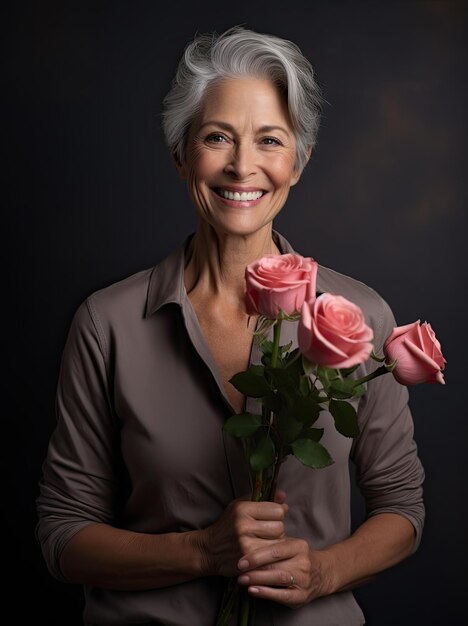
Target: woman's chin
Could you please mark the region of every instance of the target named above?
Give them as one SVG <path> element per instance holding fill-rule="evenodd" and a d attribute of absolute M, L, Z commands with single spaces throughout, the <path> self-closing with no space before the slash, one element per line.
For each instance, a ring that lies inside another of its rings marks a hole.
<path fill-rule="evenodd" d="M 238 220 L 232 219 L 234 220 L 226 220 L 211 222 L 210 224 L 216 232 L 225 236 L 242 237 L 247 237 L 255 234 L 264 229 L 271 229 L 273 220 L 267 221 Z"/>
<path fill-rule="evenodd" d="M 253 211 L 247 212 L 245 211 L 241 213 L 236 211 L 217 211 L 209 214 L 199 212 L 199 223 L 214 229 L 219 234 L 245 237 L 257 233 L 261 230 L 266 229 L 271 229 L 274 218 L 279 211 L 274 211 L 260 214 Z"/>

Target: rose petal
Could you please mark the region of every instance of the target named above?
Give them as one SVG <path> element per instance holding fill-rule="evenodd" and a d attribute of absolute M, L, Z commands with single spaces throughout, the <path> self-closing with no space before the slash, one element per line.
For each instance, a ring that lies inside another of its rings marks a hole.
<path fill-rule="evenodd" d="M 317 267 L 317 263 L 310 258 L 306 258 L 290 253 L 282 255 L 266 255 L 248 266 L 245 271 L 246 287 L 247 296 L 246 305 L 248 311 L 257 313 L 273 319 L 278 318 L 282 312 L 291 315 L 299 311 L 304 301 L 315 296 L 315 290 Z"/>
<path fill-rule="evenodd" d="M 312 307 L 309 303 L 302 308 L 298 334 L 299 348 L 308 359 L 320 365 L 335 368 L 351 367 L 361 363 L 368 359 L 373 347 L 372 343 L 363 339 L 371 339 L 373 335 L 372 330 L 366 325 L 361 309 L 341 296 L 325 293 L 316 298 Z"/>

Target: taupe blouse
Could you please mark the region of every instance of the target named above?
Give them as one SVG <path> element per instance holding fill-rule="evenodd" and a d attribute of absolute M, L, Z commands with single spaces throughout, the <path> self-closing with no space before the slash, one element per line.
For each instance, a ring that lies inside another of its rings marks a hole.
<path fill-rule="evenodd" d="M 184 286 L 184 260 L 192 235 L 188 236 L 180 247 L 159 264 L 90 294 L 75 312 L 64 349 L 56 397 L 57 425 L 51 438 L 40 487 L 37 534 L 50 572 L 63 581 L 58 562 L 66 541 L 88 524 L 98 522 L 147 533 L 181 532 L 203 528 L 216 521 L 231 500 L 250 492 L 250 481 L 240 441 L 222 432 L 223 421 L 234 412 L 225 394 L 221 378 Z M 399 385 L 390 373 L 369 382 L 367 392 L 356 404 L 362 434 L 354 441 L 337 433 L 330 414 L 322 412 L 316 427 L 325 427 L 323 441 L 336 463 L 322 470 L 311 470 L 290 456 L 281 468 L 279 486 L 288 493 L 287 535 L 305 538 L 313 548 L 321 549 L 350 536 L 350 458 L 356 465 L 357 482 L 367 504 L 368 516 L 388 511 L 401 514 L 413 524 L 418 545 L 424 520 L 422 496 L 423 469 L 417 455 L 406 387 Z M 225 579 L 211 576 L 161 589 L 127 592 L 85 587 L 85 624 L 92 625 L 145 624 L 175 626 L 213 626 Z M 266 602 L 258 612 L 257 626 L 359 626 L 365 619 L 351 592 L 343 592 L 314 601 L 297 611 Z M 323 267 L 318 270 L 317 291 L 341 294 L 361 307 L 374 333 L 377 353 L 396 322 L 389 307 L 377 293 L 362 283 Z M 297 322 L 283 323 L 281 343 L 296 342 Z M 273 230 L 274 239 L 282 253 L 294 251 L 286 239 Z M 359 368 L 356 375 L 363 376 L 378 365 L 373 360 Z M 250 362 L 259 364 L 261 355 L 253 343 Z M 256 401 L 247 398 L 247 409 L 255 413 Z"/>

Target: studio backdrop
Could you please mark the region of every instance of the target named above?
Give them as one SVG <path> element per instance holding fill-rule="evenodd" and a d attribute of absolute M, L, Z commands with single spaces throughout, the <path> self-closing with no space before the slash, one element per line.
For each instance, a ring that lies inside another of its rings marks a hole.
<path fill-rule="evenodd" d="M 221 31 L 236 24 L 292 39 L 312 62 L 326 100 L 318 143 L 311 159 L 274 225 L 300 253 L 370 285 L 390 303 L 399 325 L 426 318 L 435 329 L 447 360 L 446 386 L 425 385 L 410 390 L 416 442 L 426 472 L 425 493 L 427 521 L 419 552 L 355 592 L 370 626 L 461 625 L 466 614 L 466 530 L 468 461 L 464 370 L 462 364 L 465 318 L 466 180 L 466 2 L 447 1 L 382 1 L 194 2 L 45 2 L 10 2 L 4 10 L 4 90 L 2 99 L 4 147 L 4 285 L 3 366 L 8 378 L 3 394 L 2 496 L 7 585 L 4 607 L 14 608 L 15 621 L 31 609 L 38 624 L 77 626 L 81 623 L 82 589 L 54 581 L 47 571 L 34 536 L 38 484 L 49 438 L 55 423 L 55 394 L 61 355 L 73 312 L 91 292 L 158 263 L 195 228 L 195 213 L 163 142 L 160 107 L 184 47 L 196 32 Z M 355 491 L 353 505 L 354 525 L 363 520 L 362 499 Z"/>

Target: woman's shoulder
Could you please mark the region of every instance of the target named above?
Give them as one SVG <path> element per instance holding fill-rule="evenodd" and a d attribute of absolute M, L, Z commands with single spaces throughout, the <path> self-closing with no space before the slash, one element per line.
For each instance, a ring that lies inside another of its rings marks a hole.
<path fill-rule="evenodd" d="M 349 300 L 361 308 L 366 319 L 366 323 L 373 328 L 376 347 L 380 347 L 395 325 L 395 319 L 392 311 L 386 300 L 372 287 L 357 279 L 327 267 L 319 265 L 317 276 L 317 290 L 324 293 L 327 292 L 342 296 Z"/>
<path fill-rule="evenodd" d="M 145 311 L 149 282 L 156 265 L 136 272 L 123 278 L 90 292 L 79 304 L 74 313 L 72 325 L 81 329 L 94 327 L 101 337 L 109 335 L 112 329 L 116 331 L 128 327 L 128 323 L 138 319 L 143 319 Z"/>
<path fill-rule="evenodd" d="M 75 312 L 75 323 L 87 325 L 91 324 L 102 334 L 117 336 L 119 332 L 125 333 L 130 327 L 145 326 L 144 322 L 157 307 L 166 302 L 178 302 L 181 298 L 183 283 L 183 244 L 176 247 L 154 265 L 143 269 L 93 291 L 82 300 Z"/>
<path fill-rule="evenodd" d="M 127 336 L 129 328 L 138 327 L 138 321 L 144 319 L 144 314 L 149 281 L 154 267 L 142 270 L 93 291 L 79 302 L 72 314 L 66 341 L 66 346 L 78 346 L 80 350 L 85 346 L 99 348 L 106 359 L 109 353 L 111 343 Z"/>
<path fill-rule="evenodd" d="M 145 306 L 150 277 L 155 267 L 151 267 L 136 272 L 121 279 L 107 285 L 92 292 L 87 296 L 85 302 L 89 303 L 110 315 L 114 312 L 122 312 L 126 310 L 138 310 Z"/>
<path fill-rule="evenodd" d="M 343 296 L 361 306 L 378 306 L 382 298 L 376 290 L 362 281 L 325 266 L 319 264 L 317 275 L 317 290 L 321 292 L 327 292 Z"/>

